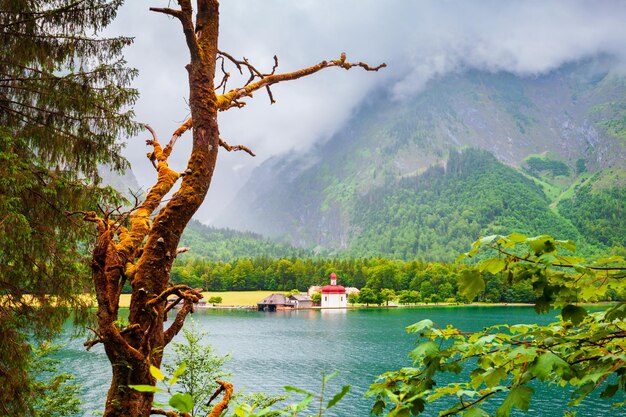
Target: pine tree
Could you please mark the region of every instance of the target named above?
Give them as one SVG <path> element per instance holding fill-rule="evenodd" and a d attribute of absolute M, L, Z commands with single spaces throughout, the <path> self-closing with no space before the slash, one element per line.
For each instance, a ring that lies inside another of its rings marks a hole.
<path fill-rule="evenodd" d="M 132 41 L 128 38 L 104 39 L 95 35 L 111 22 L 122 1 L 92 0 L 0 0 L 0 336 L 0 415 L 28 415 L 32 386 L 27 373 L 31 356 L 29 342 L 33 338 L 47 338 L 58 332 L 71 311 L 78 309 L 77 318 L 84 318 L 86 300 L 78 296 L 86 289 L 87 270 L 79 261 L 87 251 L 85 244 L 92 235 L 64 212 L 81 207 L 91 207 L 112 197 L 113 193 L 99 187 L 98 164 L 105 164 L 119 170 L 125 163 L 120 154 L 119 136 L 135 131 L 131 112 L 127 110 L 138 94 L 127 86 L 136 73 L 121 60 L 121 49 Z"/>

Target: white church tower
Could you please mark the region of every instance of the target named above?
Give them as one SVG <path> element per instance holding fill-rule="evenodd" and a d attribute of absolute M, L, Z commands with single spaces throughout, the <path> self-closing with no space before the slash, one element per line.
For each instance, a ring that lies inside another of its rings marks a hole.
<path fill-rule="evenodd" d="M 321 308 L 343 308 L 347 307 L 347 298 L 346 289 L 342 286 L 337 284 L 337 277 L 334 272 L 330 274 L 330 285 L 323 286 L 321 293 Z"/>

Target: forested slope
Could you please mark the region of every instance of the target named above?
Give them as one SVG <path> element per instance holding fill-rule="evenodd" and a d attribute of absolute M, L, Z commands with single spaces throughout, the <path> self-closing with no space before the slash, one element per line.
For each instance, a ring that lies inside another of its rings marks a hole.
<path fill-rule="evenodd" d="M 216 261 L 229 261 L 239 258 L 270 257 L 270 258 L 291 257 L 297 256 L 302 257 L 308 256 L 312 253 L 305 249 L 294 247 L 288 244 L 276 242 L 257 234 L 249 232 L 243 232 L 227 229 L 219 229 L 204 225 L 198 221 L 192 220 L 188 225 L 180 241 L 179 247 L 190 247 L 190 256 Z"/>
<path fill-rule="evenodd" d="M 396 259 L 428 259 L 451 260 L 467 248 L 469 239 L 492 234 L 507 234 L 517 231 L 529 235 L 546 233 L 577 241 L 582 240 L 578 230 L 567 220 L 550 210 L 549 201 L 540 186 L 514 169 L 500 163 L 490 154 L 484 151 L 470 149 L 459 153 L 453 150 L 445 168 L 436 166 L 418 176 L 403 179 L 393 186 L 382 187 L 365 195 L 355 207 L 353 221 L 355 229 L 349 253 L 359 256 L 384 256 Z"/>

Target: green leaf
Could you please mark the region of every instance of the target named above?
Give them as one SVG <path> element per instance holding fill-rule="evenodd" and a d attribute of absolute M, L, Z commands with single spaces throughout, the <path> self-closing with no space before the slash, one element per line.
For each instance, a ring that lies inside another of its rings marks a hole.
<path fill-rule="evenodd" d="M 602 393 L 601 392 L 600 398 L 609 398 L 613 397 L 616 393 L 619 387 L 617 384 L 609 384 L 605 389 Z"/>
<path fill-rule="evenodd" d="M 620 303 L 615 306 L 608 309 L 605 316 L 607 320 L 607 321 L 611 322 L 615 320 L 624 320 L 626 317 L 626 303 Z"/>
<path fill-rule="evenodd" d="M 554 240 L 551 236 L 547 235 L 535 236 L 537 237 L 530 238 L 526 241 L 529 245 L 532 251 L 537 255 L 549 252 L 553 252 L 555 249 Z"/>
<path fill-rule="evenodd" d="M 394 408 L 388 415 L 388 417 L 410 417 L 410 409 L 407 407 L 402 407 L 400 408 Z"/>
<path fill-rule="evenodd" d="M 341 391 L 334 395 L 328 403 L 326 409 L 329 409 L 338 403 L 350 390 L 350 385 L 344 385 L 341 390 Z"/>
<path fill-rule="evenodd" d="M 506 237 L 508 238 L 507 239 L 515 243 L 520 243 L 525 242 L 528 238 L 528 236 L 515 232 Z"/>
<path fill-rule="evenodd" d="M 571 240 L 555 240 L 555 243 L 560 246 L 569 251 L 574 252 L 576 251 L 576 243 Z"/>
<path fill-rule="evenodd" d="M 337 376 L 339 373 L 338 369 L 337 371 L 336 369 L 335 371 L 327 375 L 324 375 L 322 379 L 323 384 L 325 384 L 330 380 Z"/>
<path fill-rule="evenodd" d="M 595 265 L 605 264 L 619 262 L 625 262 L 625 260 L 624 256 L 609 256 L 611 257 L 606 257 L 599 259 L 592 263 Z"/>
<path fill-rule="evenodd" d="M 173 378 L 177 378 L 181 376 L 185 371 L 187 366 L 185 362 L 182 362 L 179 367 L 175 370 L 173 374 Z"/>
<path fill-rule="evenodd" d="M 181 412 L 188 413 L 193 410 L 194 402 L 193 398 L 187 393 L 182 394 L 178 393 L 172 396 L 169 401 L 169 405 Z"/>
<path fill-rule="evenodd" d="M 483 279 L 478 271 L 474 269 L 468 269 L 461 272 L 459 279 L 459 292 L 466 297 L 469 301 L 473 301 L 477 295 L 485 290 L 485 283 Z"/>
<path fill-rule="evenodd" d="M 164 392 L 164 390 L 158 387 L 150 385 L 143 385 L 139 384 L 141 385 L 129 385 L 129 387 L 137 391 L 142 392 L 151 392 L 155 393 L 160 392 Z"/>
<path fill-rule="evenodd" d="M 409 357 L 417 361 L 423 357 L 431 357 L 436 355 L 439 351 L 438 344 L 432 341 L 428 341 L 421 343 L 414 349 L 409 353 Z"/>
<path fill-rule="evenodd" d="M 160 369 L 152 365 L 150 365 L 150 372 L 153 377 L 160 381 L 163 381 L 165 378 L 164 374 L 160 371 Z"/>
<path fill-rule="evenodd" d="M 582 307 L 570 304 L 566 306 L 561 310 L 561 315 L 564 321 L 570 320 L 576 326 L 580 324 L 588 314 L 586 309 Z"/>
<path fill-rule="evenodd" d="M 523 411 L 528 411 L 531 398 L 534 392 L 532 388 L 525 386 L 518 386 L 511 389 L 503 402 L 496 412 L 496 417 L 508 417 L 513 407 L 515 407 Z"/>
<path fill-rule="evenodd" d="M 587 285 L 583 287 L 579 291 L 578 295 L 582 301 L 588 301 L 596 298 L 596 287 L 592 285 Z"/>
<path fill-rule="evenodd" d="M 421 332 L 424 330 L 428 330 L 433 327 L 434 323 L 430 320 L 429 319 L 425 319 L 406 327 L 406 331 L 409 333 L 416 333 Z"/>
<path fill-rule="evenodd" d="M 479 264 L 479 268 L 481 272 L 486 271 L 492 274 L 496 274 L 505 269 L 506 265 L 506 259 L 492 258 L 484 261 Z"/>
<path fill-rule="evenodd" d="M 549 297 L 542 296 L 537 299 L 534 306 L 535 311 L 539 314 L 544 314 L 549 312 L 550 310 L 551 301 Z"/>
<path fill-rule="evenodd" d="M 456 396 L 459 398 L 466 396 L 467 397 L 472 398 L 476 396 L 477 395 L 477 391 L 468 390 L 460 389 L 460 390 L 456 392 Z"/>
<path fill-rule="evenodd" d="M 372 412 L 371 413 L 375 415 L 379 415 L 383 412 L 385 407 L 385 403 L 384 401 L 379 399 L 374 404 L 372 408 Z"/>
<path fill-rule="evenodd" d="M 505 369 L 501 367 L 497 367 L 487 370 L 483 375 L 484 381 L 487 387 L 491 388 L 499 384 L 500 381 L 505 379 L 507 375 Z"/>
<path fill-rule="evenodd" d="M 421 413 L 425 410 L 426 402 L 423 398 L 416 398 L 411 401 L 410 410 L 413 415 L 417 415 Z"/>
<path fill-rule="evenodd" d="M 480 408 L 478 407 L 472 407 L 468 409 L 463 413 L 463 417 L 489 417 L 489 414 Z"/>
<path fill-rule="evenodd" d="M 312 401 L 313 400 L 313 396 L 311 395 L 307 395 L 306 397 L 297 404 L 295 405 L 295 409 L 296 413 L 303 410 L 307 408 Z"/>
<path fill-rule="evenodd" d="M 284 386 L 285 391 L 289 392 L 293 392 L 306 395 L 309 396 L 313 396 L 314 394 L 310 392 L 300 388 L 292 386 Z"/>
<path fill-rule="evenodd" d="M 546 352 L 538 356 L 529 369 L 532 374 L 536 376 L 539 380 L 544 381 L 549 379 L 553 371 L 558 375 L 563 377 L 564 379 L 569 380 L 573 375 L 569 364 L 557 355 L 551 352 Z"/>
<path fill-rule="evenodd" d="M 484 237 L 480 238 L 477 242 L 478 242 L 481 244 L 488 244 L 492 242 L 494 240 L 500 237 L 498 236 L 500 235 L 491 235 Z"/>
<path fill-rule="evenodd" d="M 495 334 L 490 334 L 482 336 L 476 340 L 475 345 L 476 346 L 482 346 L 488 343 L 492 343 L 495 338 L 499 335 L 494 333 Z"/>
<path fill-rule="evenodd" d="M 556 263 L 557 263 L 558 259 L 557 258 L 554 254 L 550 253 L 545 253 L 538 258 L 537 261 L 546 266 L 551 266 Z"/>
<path fill-rule="evenodd" d="M 183 374 L 186 368 L 186 363 L 182 362 L 180 365 L 174 372 L 173 375 L 168 382 L 170 385 L 174 385 L 178 381 L 179 377 Z"/>
<path fill-rule="evenodd" d="M 524 334 L 528 332 L 531 327 L 530 325 L 522 324 L 516 324 L 511 326 L 510 326 L 509 330 L 510 328 L 511 333 L 520 333 Z"/>
<path fill-rule="evenodd" d="M 584 262 L 584 258 L 583 258 L 579 256 L 558 256 L 558 261 L 563 264 L 570 265 L 577 265 L 583 262 Z"/>

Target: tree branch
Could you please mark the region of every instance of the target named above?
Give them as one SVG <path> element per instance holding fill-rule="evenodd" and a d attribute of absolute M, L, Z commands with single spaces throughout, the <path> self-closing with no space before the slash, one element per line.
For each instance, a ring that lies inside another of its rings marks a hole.
<path fill-rule="evenodd" d="M 179 296 L 185 299 L 182 307 L 178 312 L 173 322 L 170 326 L 164 333 L 164 346 L 167 346 L 183 327 L 186 316 L 193 311 L 193 305 L 199 301 L 203 296 L 200 289 L 194 290 L 191 289 L 183 293 Z"/>
<path fill-rule="evenodd" d="M 568 264 L 552 263 L 551 266 L 553 267 L 570 268 L 574 268 L 579 266 L 586 269 L 598 271 L 622 271 L 626 270 L 626 267 L 597 267 L 586 265 L 576 265 Z M 495 245 L 489 245 L 490 248 L 495 250 L 500 253 L 508 257 L 514 258 L 520 261 L 537 264 L 539 262 L 530 258 L 530 256 L 522 257 L 509 252 L 505 250 L 500 248 L 496 243 Z"/>
<path fill-rule="evenodd" d="M 233 389 L 233 385 L 228 382 L 217 380 L 217 382 L 220 386 L 216 392 L 211 398 L 208 403 L 208 404 L 218 395 L 224 390 L 224 398 L 217 404 L 213 408 L 207 417 L 219 417 L 226 408 L 232 396 Z"/>
<path fill-rule="evenodd" d="M 253 92 L 262 88 L 267 87 L 271 102 L 275 102 L 271 93 L 270 86 L 284 81 L 288 81 L 302 78 L 320 71 L 326 68 L 339 67 L 348 70 L 354 67 L 360 67 L 367 71 L 377 71 L 387 66 L 384 63 L 374 67 L 362 62 L 352 63 L 346 62 L 346 57 L 345 53 L 341 55 L 340 59 L 329 61 L 323 61 L 313 66 L 289 73 L 275 74 L 278 63 L 277 57 L 274 57 L 275 61 L 271 74 L 262 74 L 246 60 L 242 61 L 238 60 L 225 52 L 219 50 L 219 54 L 225 57 L 235 64 L 238 70 L 242 73 L 242 66 L 248 67 L 251 73 L 251 77 L 243 88 L 230 90 L 230 91 L 217 97 L 219 111 L 224 111 L 234 107 L 242 107 L 246 104 L 237 100 L 244 97 L 251 97 Z M 189 118 L 175 131 L 170 142 L 172 145 L 185 132 L 192 127 L 192 119 Z M 249 84 L 255 78 L 261 78 L 256 83 Z"/>
<path fill-rule="evenodd" d="M 181 6 L 181 10 L 176 10 L 168 8 L 150 8 L 150 10 L 159 13 L 161 13 L 175 17 L 181 22 L 187 45 L 193 62 L 200 60 L 200 49 L 198 44 L 192 19 L 193 13 L 192 5 L 190 0 L 178 0 L 179 5 Z"/>
<path fill-rule="evenodd" d="M 189 118 L 174 132 L 169 142 L 164 150 L 164 152 L 168 157 L 171 152 L 174 145 L 179 137 L 192 127 L 192 120 L 193 119 Z"/>
<path fill-rule="evenodd" d="M 191 250 L 191 248 L 189 247 L 180 247 L 178 248 L 177 248 L 176 252 L 177 256 L 178 254 L 187 252 Z"/>
<path fill-rule="evenodd" d="M 229 152 L 234 151 L 244 151 L 253 157 L 257 156 L 250 150 L 250 149 L 243 145 L 236 145 L 232 146 L 227 143 L 221 139 L 220 138 L 219 144 Z"/>
<path fill-rule="evenodd" d="M 168 304 L 164 311 L 164 315 L 166 321 L 167 317 L 167 316 L 170 310 L 180 303 L 183 299 L 184 298 L 179 296 L 177 299 L 172 302 Z"/>
<path fill-rule="evenodd" d="M 169 8 L 160 8 L 152 7 L 148 9 L 155 12 L 160 13 L 161 13 L 172 16 L 180 20 L 184 19 L 183 13 L 179 10 L 177 10 Z"/>
<path fill-rule="evenodd" d="M 170 295 L 175 294 L 185 299 L 190 298 L 197 297 L 196 291 L 197 292 L 200 290 L 195 290 L 186 285 L 175 285 L 175 286 L 168 288 L 156 297 L 146 302 L 146 307 L 150 307 L 154 305 L 167 300 Z"/>
<path fill-rule="evenodd" d="M 130 221 L 131 225 L 129 233 L 121 235 L 119 243 L 115 246 L 119 255 L 124 262 L 131 260 L 132 255 L 138 248 L 141 243 L 150 230 L 150 216 L 159 205 L 164 197 L 172 188 L 181 175 L 168 167 L 167 156 L 160 146 L 154 131 L 149 125 L 144 126 L 152 133 L 152 139 L 145 142 L 149 145 L 152 145 L 154 150 L 151 155 L 158 163 L 157 168 L 158 172 L 156 185 L 152 186 L 144 201 L 133 213 L 130 217 Z"/>
<path fill-rule="evenodd" d="M 280 74 L 273 74 L 264 76 L 257 82 L 245 85 L 242 89 L 234 89 L 225 94 L 218 96 L 218 106 L 220 110 L 225 110 L 231 107 L 231 103 L 236 100 L 243 97 L 249 97 L 255 91 L 261 88 L 282 82 L 298 79 L 315 73 L 327 68 L 338 67 L 348 70 L 354 67 L 360 67 L 368 71 L 377 71 L 387 66 L 384 63 L 378 66 L 374 67 L 362 62 L 350 63 L 346 61 L 346 54 L 342 53 L 340 59 L 329 61 L 323 61 L 317 64 L 297 71 Z"/>
<path fill-rule="evenodd" d="M 483 402 L 488 398 L 497 393 L 494 391 L 492 391 L 480 397 L 473 401 L 466 404 L 462 404 L 462 406 L 453 410 L 440 414 L 440 417 L 444 417 L 456 415 L 460 412 L 469 408 L 479 403 Z"/>
<path fill-rule="evenodd" d="M 83 343 L 83 344 L 88 352 L 93 346 L 94 346 L 99 343 L 104 343 L 105 339 L 104 337 L 98 335 L 96 331 L 92 329 L 96 335 L 97 336 L 98 336 L 96 339 L 88 340 Z M 140 326 L 137 324 L 133 324 L 121 330 L 119 334 L 123 335 L 140 329 Z"/>
<path fill-rule="evenodd" d="M 171 410 L 167 410 L 156 408 L 152 408 L 150 412 L 151 415 L 162 415 L 168 417 L 191 417 L 190 414 L 182 412 L 180 414 L 176 412 Z"/>
<path fill-rule="evenodd" d="M 122 334 L 117 328 L 113 322 L 109 322 L 104 328 L 101 324 L 100 328 L 104 333 L 102 338 L 104 343 L 109 343 L 109 346 L 116 350 L 122 350 L 125 355 L 139 362 L 145 362 L 146 356 L 138 350 L 129 344 Z M 133 328 L 133 330 L 138 330 L 138 328 Z M 128 327 L 135 326 L 132 325 Z"/>

